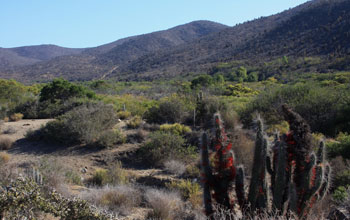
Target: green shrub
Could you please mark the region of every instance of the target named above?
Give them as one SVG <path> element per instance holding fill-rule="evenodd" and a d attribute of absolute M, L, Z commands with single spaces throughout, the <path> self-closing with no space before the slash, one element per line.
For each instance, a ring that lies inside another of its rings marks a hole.
<path fill-rule="evenodd" d="M 345 186 L 341 186 L 339 187 L 334 191 L 333 196 L 334 200 L 338 202 L 342 202 L 343 201 L 348 197 L 350 196 L 349 194 L 349 190 Z M 350 185 L 347 186 L 350 187 Z"/>
<path fill-rule="evenodd" d="M 174 123 L 176 124 L 166 124 L 160 125 L 160 130 L 164 132 L 169 132 L 176 135 L 183 135 L 192 131 L 191 128 L 185 125 L 183 125 L 178 123 Z"/>
<path fill-rule="evenodd" d="M 224 125 L 227 130 L 232 130 L 234 127 L 238 117 L 237 116 L 233 109 L 233 106 L 226 101 L 218 98 L 219 97 L 214 97 L 210 96 L 212 97 L 205 97 L 197 102 L 196 111 L 196 126 L 200 125 L 206 128 L 208 128 L 212 127 L 213 123 L 212 119 L 214 114 L 218 112 L 220 112 L 225 123 Z"/>
<path fill-rule="evenodd" d="M 214 82 L 213 78 L 209 75 L 201 75 L 197 77 L 191 81 L 191 88 L 194 89 L 203 87 L 207 87 L 211 86 Z"/>
<path fill-rule="evenodd" d="M 350 116 L 345 112 L 350 109 L 347 107 L 350 102 L 350 92 L 346 89 L 326 87 L 321 87 L 317 85 L 309 84 L 295 84 L 297 85 L 276 86 L 268 89 L 261 93 L 251 102 L 245 108 L 240 115 L 242 120 L 245 125 L 250 125 L 253 119 L 255 112 L 259 112 L 265 120 L 267 124 L 279 124 L 283 119 L 278 109 L 279 109 L 282 104 L 286 103 L 303 117 L 310 124 L 311 128 L 314 132 L 320 132 L 329 135 L 335 135 L 339 129 L 349 129 Z"/>
<path fill-rule="evenodd" d="M 141 126 L 142 122 L 142 120 L 140 116 L 135 116 L 127 122 L 127 127 L 133 129 L 139 128 Z"/>
<path fill-rule="evenodd" d="M 151 139 L 143 145 L 139 150 L 139 154 L 145 162 L 151 165 L 162 165 L 166 161 L 172 159 L 187 162 L 191 160 L 196 154 L 195 148 L 190 146 L 185 146 L 185 140 L 181 136 L 170 133 L 165 133 L 160 131 L 156 131 L 158 132 L 151 133 L 149 137 Z"/>
<path fill-rule="evenodd" d="M 96 140 L 96 145 L 99 146 L 109 148 L 116 146 L 114 145 L 122 144 L 126 142 L 126 137 L 118 130 L 114 129 L 110 129 L 101 133 L 97 141 Z"/>
<path fill-rule="evenodd" d="M 173 95 L 173 96 L 164 99 L 160 101 L 159 106 L 154 106 L 149 109 L 145 114 L 145 118 L 148 123 L 156 123 L 160 124 L 167 123 L 180 123 L 184 122 L 193 110 L 193 108 L 190 104 L 186 102 L 187 100 L 178 96 Z"/>
<path fill-rule="evenodd" d="M 131 113 L 127 111 L 120 111 L 117 113 L 117 117 L 122 120 L 129 118 L 131 115 Z"/>
<path fill-rule="evenodd" d="M 327 143 L 327 147 L 328 155 L 330 158 L 334 158 L 338 156 L 342 156 L 344 160 L 345 159 L 350 159 L 350 135 L 346 133 L 340 133 L 337 137 L 335 142 L 331 142 Z"/>
<path fill-rule="evenodd" d="M 343 186 L 350 186 L 350 170 L 345 170 L 339 173 L 336 173 L 333 181 L 333 184 L 332 184 L 334 188 L 336 188 L 341 186 L 345 187 Z"/>
<path fill-rule="evenodd" d="M 171 190 L 179 191 L 184 199 L 190 201 L 193 207 L 201 207 L 202 203 L 202 192 L 201 188 L 199 184 L 191 181 L 192 180 L 181 180 L 179 181 L 173 181 L 169 183 L 166 184 L 166 187 Z"/>
<path fill-rule="evenodd" d="M 104 131 L 112 129 L 116 122 L 117 118 L 111 105 L 107 105 L 100 103 L 88 103 L 90 104 L 83 105 L 76 108 L 57 118 L 57 120 L 49 122 L 45 127 L 41 129 L 40 134 L 44 139 L 49 140 L 54 140 L 54 141 L 72 144 L 77 143 L 92 144 L 96 142 L 103 133 Z"/>
<path fill-rule="evenodd" d="M 95 93 L 83 86 L 74 84 L 69 82 L 69 81 L 60 78 L 56 79 L 55 79 L 50 83 L 46 85 L 41 89 L 40 96 L 40 102 L 46 101 L 49 100 L 50 102 L 54 102 L 57 100 L 67 100 L 73 97 L 80 97 L 95 98 Z"/>

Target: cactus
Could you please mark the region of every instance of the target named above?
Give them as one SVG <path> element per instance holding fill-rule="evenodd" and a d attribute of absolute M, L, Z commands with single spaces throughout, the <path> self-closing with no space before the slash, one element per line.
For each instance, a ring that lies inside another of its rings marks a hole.
<path fill-rule="evenodd" d="M 213 212 L 212 202 L 212 198 L 220 205 L 226 209 L 232 209 L 234 204 L 230 197 L 233 187 L 234 180 L 236 175 L 236 168 L 234 164 L 234 156 L 232 150 L 232 144 L 227 142 L 227 138 L 222 125 L 221 119 L 219 114 L 215 114 L 214 118 L 215 124 L 215 137 L 212 141 L 212 148 L 215 149 L 215 165 L 214 169 L 211 169 L 209 159 L 209 155 L 208 138 L 206 133 L 203 134 L 202 139 L 201 155 L 202 161 L 202 174 L 201 172 L 203 186 L 204 190 L 204 199 L 205 209 L 207 216 L 211 216 Z M 214 193 L 210 192 L 214 190 Z"/>
<path fill-rule="evenodd" d="M 214 140 L 216 162 L 214 171 L 210 171 L 209 160 L 208 139 L 207 134 L 203 135 L 202 144 L 202 180 L 204 184 L 204 194 L 206 211 L 209 217 L 212 213 L 212 196 L 217 203 L 228 209 L 232 209 L 233 204 L 229 198 L 232 194 L 231 189 L 232 182 L 235 180 L 236 199 L 241 208 L 242 212 L 249 215 L 258 212 L 276 213 L 280 215 L 288 215 L 289 213 L 297 216 L 301 219 L 305 219 L 316 201 L 321 200 L 328 190 L 330 182 L 330 176 L 331 168 L 325 158 L 325 148 L 322 141 L 316 154 L 312 153 L 311 134 L 310 127 L 301 116 L 294 112 L 287 106 L 283 104 L 282 109 L 285 118 L 288 122 L 290 126 L 290 133 L 281 136 L 276 134 L 274 143 L 271 149 L 264 133 L 263 123 L 261 119 L 257 119 L 257 132 L 253 165 L 248 195 L 246 199 L 244 188 L 244 172 L 243 167 L 239 167 L 236 174 L 236 169 L 233 162 L 227 163 L 232 159 L 234 161 L 233 153 L 231 149 L 232 145 L 227 142 L 219 115 L 215 115 L 216 129 L 216 134 Z M 215 192 L 211 197 L 211 191 Z M 272 196 L 271 200 L 268 195 Z"/>

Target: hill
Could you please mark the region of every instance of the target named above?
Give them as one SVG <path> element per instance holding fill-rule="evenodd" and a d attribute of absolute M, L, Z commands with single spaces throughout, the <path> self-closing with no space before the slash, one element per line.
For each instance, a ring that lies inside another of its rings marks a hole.
<path fill-rule="evenodd" d="M 231 27 L 208 21 L 197 21 L 166 30 L 127 38 L 97 47 L 83 50 L 81 54 L 56 57 L 50 60 L 20 67 L 5 70 L 0 68 L 0 77 L 15 78 L 21 80 L 37 80 L 46 81 L 56 77 L 63 77 L 70 80 L 85 80 L 111 78 L 119 80 L 151 80 L 161 78 L 165 79 L 188 76 L 199 73 L 211 72 L 212 68 L 222 62 L 241 61 L 254 65 L 261 65 L 284 56 L 293 57 L 317 57 L 323 61 L 317 63 L 313 69 L 320 69 L 324 71 L 330 71 L 335 66 L 344 66 L 337 58 L 341 57 L 346 58 L 350 52 L 348 41 L 350 34 L 350 0 L 336 0 L 332 1 L 320 0 L 314 0 L 278 14 L 253 20 Z M 285 71 L 294 71 L 300 67 L 293 67 L 293 69 L 286 68 Z M 23 60 L 27 63 L 36 62 L 36 60 Z M 38 56 L 30 56 L 31 59 L 38 59 Z M 318 65 L 322 65 L 322 69 Z"/>
<path fill-rule="evenodd" d="M 166 49 L 183 44 L 188 43 L 198 38 L 227 28 L 227 26 L 213 22 L 207 21 L 197 21 L 182 25 L 166 30 L 127 38 L 97 47 L 84 50 L 81 54 L 76 55 L 62 56 L 56 57 L 46 62 L 41 62 L 26 66 L 16 67 L 12 69 L 0 70 L 0 77 L 15 78 L 23 81 L 23 79 L 30 80 L 49 80 L 56 77 L 63 77 L 72 80 L 88 80 L 106 77 L 108 75 L 120 65 L 125 65 L 135 59 L 152 52 L 162 49 Z"/>
<path fill-rule="evenodd" d="M 145 79 L 149 80 L 160 77 L 174 77 L 180 74 L 186 74 L 189 72 L 207 72 L 209 68 L 219 62 L 227 62 L 235 60 L 240 60 L 249 59 L 251 63 L 262 63 L 283 56 L 344 56 L 349 54 L 348 36 L 350 35 L 350 2 L 342 0 L 338 1 L 311 1 L 297 7 L 272 16 L 262 18 L 247 22 L 225 30 L 201 38 L 188 44 L 179 46 L 168 50 L 159 51 L 140 58 L 120 68 L 112 73 L 113 76 L 120 79 Z"/>
<path fill-rule="evenodd" d="M 9 68 L 15 66 L 21 66 L 33 64 L 42 61 L 46 61 L 59 56 L 78 54 L 84 49 L 77 49 L 60 47 L 55 45 L 40 45 L 36 46 L 28 46 L 12 48 L 0 48 L 0 68 L 3 69 Z"/>

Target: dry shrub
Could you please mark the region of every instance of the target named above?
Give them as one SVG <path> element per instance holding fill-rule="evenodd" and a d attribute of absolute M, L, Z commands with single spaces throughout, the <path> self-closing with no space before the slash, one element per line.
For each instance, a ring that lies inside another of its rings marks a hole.
<path fill-rule="evenodd" d="M 169 183 L 166 184 L 167 188 L 174 191 L 178 191 L 182 196 L 184 200 L 189 201 L 194 208 L 200 208 L 202 205 L 202 192 L 201 188 L 199 184 L 190 180 L 182 180 L 180 181 L 173 181 Z"/>
<path fill-rule="evenodd" d="M 9 120 L 9 117 L 4 117 L 3 120 L 5 122 L 9 122 L 10 118 Z"/>
<path fill-rule="evenodd" d="M 19 121 L 23 118 L 23 114 L 21 113 L 15 113 L 11 115 L 10 115 L 9 119 L 11 120 L 9 121 Z"/>
<path fill-rule="evenodd" d="M 135 116 L 127 122 L 127 127 L 131 129 L 135 129 L 140 127 L 142 123 L 142 118 L 139 116 Z"/>
<path fill-rule="evenodd" d="M 17 132 L 15 128 L 11 126 L 10 126 L 2 132 L 4 133 L 2 134 L 15 134 Z"/>
<path fill-rule="evenodd" d="M 169 172 L 170 173 L 180 176 L 185 173 L 186 169 L 186 165 L 180 161 L 172 160 L 164 162 L 164 166 L 165 170 Z"/>
<path fill-rule="evenodd" d="M 183 212 L 183 203 L 179 194 L 174 192 L 168 192 L 163 190 L 151 189 L 147 189 L 145 193 L 145 198 L 148 204 L 152 209 L 152 211 L 148 214 L 147 219 L 182 219 L 182 218 L 178 216 Z"/>
<path fill-rule="evenodd" d="M 14 142 L 11 138 L 4 136 L 0 136 L 0 150 L 8 150 L 12 147 Z"/>
<path fill-rule="evenodd" d="M 120 185 L 116 186 L 106 186 L 102 188 L 95 189 L 91 189 L 88 191 L 83 192 L 79 195 L 81 198 L 90 202 L 97 206 L 108 210 L 117 212 L 123 215 L 127 215 L 130 214 L 133 208 L 140 206 L 142 198 L 140 191 L 134 187 L 125 185 Z"/>
<path fill-rule="evenodd" d="M 237 164 L 241 164 L 244 166 L 246 174 L 247 173 L 251 173 L 253 159 L 254 153 L 254 146 L 255 142 L 250 137 L 246 131 L 241 129 L 237 129 L 234 131 L 233 144 L 233 150 L 235 154 L 235 157 L 237 161 Z"/>
<path fill-rule="evenodd" d="M 10 155 L 8 153 L 4 152 L 0 152 L 0 165 L 7 163 L 10 159 Z"/>
<path fill-rule="evenodd" d="M 107 169 L 101 169 L 97 170 L 93 176 L 88 182 L 92 185 L 103 186 L 108 184 L 110 185 L 125 184 L 129 183 L 129 178 L 130 178 L 126 170 L 123 169 L 120 161 L 117 161 L 113 166 L 106 170 Z"/>

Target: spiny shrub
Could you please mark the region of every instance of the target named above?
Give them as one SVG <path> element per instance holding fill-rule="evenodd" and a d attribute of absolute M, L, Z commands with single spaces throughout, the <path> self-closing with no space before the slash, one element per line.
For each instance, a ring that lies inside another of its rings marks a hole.
<path fill-rule="evenodd" d="M 147 219 L 182 219 L 180 218 L 176 218 L 182 210 L 183 206 L 181 198 L 179 194 L 174 192 L 167 192 L 162 190 L 152 189 L 148 189 L 145 193 L 145 198 L 149 207 L 153 210 L 148 214 Z"/>
<path fill-rule="evenodd" d="M 179 161 L 174 160 L 164 161 L 164 166 L 165 170 L 169 172 L 170 173 L 175 174 L 180 176 L 181 175 L 186 172 L 186 165 L 183 163 Z"/>
<path fill-rule="evenodd" d="M 177 135 L 184 135 L 192 131 L 191 128 L 185 125 L 179 124 L 180 123 L 177 123 L 173 124 L 166 124 L 160 125 L 160 130 L 165 132 L 169 132 L 174 134 Z"/>
<path fill-rule="evenodd" d="M 91 189 L 80 194 L 79 197 L 90 202 L 98 207 L 106 209 L 106 208 L 110 211 L 119 213 L 123 215 L 127 215 L 131 213 L 134 208 L 140 206 L 142 199 L 140 190 L 132 186 L 122 185 L 118 185 L 116 186 L 105 186 L 101 188 Z"/>
<path fill-rule="evenodd" d="M 19 178 L 10 183 L 10 184 L 0 189 L 0 219 L 37 219 L 39 212 L 48 213 L 61 219 L 73 220 L 76 219 L 103 220 L 116 219 L 116 217 L 108 213 L 99 211 L 94 207 L 90 205 L 85 201 L 74 198 L 75 199 L 69 199 L 64 197 L 60 194 L 53 190 L 49 190 L 46 194 L 42 186 L 28 178 Z"/>

